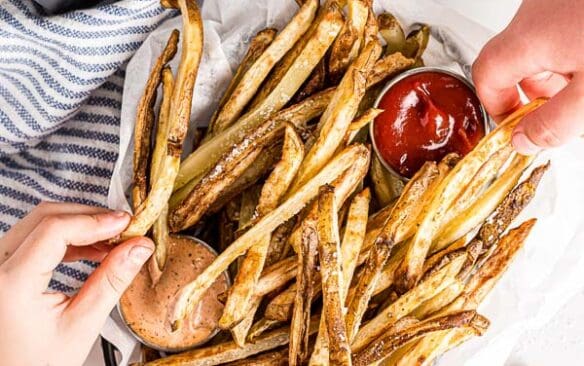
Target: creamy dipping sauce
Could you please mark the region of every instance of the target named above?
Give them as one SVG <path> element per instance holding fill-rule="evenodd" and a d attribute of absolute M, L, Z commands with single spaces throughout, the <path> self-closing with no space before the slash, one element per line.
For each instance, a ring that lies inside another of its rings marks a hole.
<path fill-rule="evenodd" d="M 166 266 L 158 284 L 153 288 L 148 269 L 146 264 L 120 300 L 120 311 L 124 319 L 133 332 L 148 345 L 165 350 L 182 350 L 193 347 L 205 341 L 216 332 L 218 321 L 223 311 L 223 304 L 217 300 L 219 295 L 226 292 L 228 288 L 228 281 L 225 275 L 220 276 L 206 293 L 204 297 L 195 310 L 185 320 L 184 326 L 172 333 L 167 317 L 169 306 L 178 289 L 195 279 L 202 271 L 212 263 L 216 256 L 211 250 L 204 245 L 189 238 L 172 236 L 169 242 L 169 254 Z"/>

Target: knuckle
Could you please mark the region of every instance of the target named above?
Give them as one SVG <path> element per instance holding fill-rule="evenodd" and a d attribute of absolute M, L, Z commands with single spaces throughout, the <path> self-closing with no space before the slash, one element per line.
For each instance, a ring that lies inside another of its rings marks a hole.
<path fill-rule="evenodd" d="M 65 224 L 65 218 L 61 215 L 51 215 L 43 218 L 40 222 L 39 226 L 42 228 L 43 232 L 49 233 L 56 232 L 61 229 L 62 229 Z"/>

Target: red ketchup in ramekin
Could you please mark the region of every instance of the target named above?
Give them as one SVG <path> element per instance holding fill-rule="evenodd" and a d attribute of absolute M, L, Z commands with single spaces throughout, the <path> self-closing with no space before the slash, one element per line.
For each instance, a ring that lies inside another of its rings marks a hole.
<path fill-rule="evenodd" d="M 472 150 L 486 133 L 487 121 L 485 112 L 471 84 L 461 76 L 443 69 L 425 67 L 412 70 L 401 75 L 386 86 L 376 102 L 376 107 L 384 110 L 371 124 L 371 133 L 375 150 L 385 166 L 402 177 L 409 178 L 427 161 L 438 161 L 448 153 L 456 152 L 463 156 Z"/>

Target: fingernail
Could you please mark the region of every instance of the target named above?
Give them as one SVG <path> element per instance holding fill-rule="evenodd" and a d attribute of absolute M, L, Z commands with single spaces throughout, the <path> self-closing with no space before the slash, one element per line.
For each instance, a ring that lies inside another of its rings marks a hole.
<path fill-rule="evenodd" d="M 512 142 L 513 146 L 517 152 L 523 155 L 534 155 L 538 153 L 541 149 L 540 147 L 536 145 L 522 132 L 519 132 L 514 134 L 512 138 Z"/>
<path fill-rule="evenodd" d="M 129 255 L 132 261 L 137 264 L 141 265 L 151 256 L 153 252 L 153 248 L 148 246 L 136 245 L 130 251 Z"/>
<path fill-rule="evenodd" d="M 128 216 L 128 213 L 124 211 L 119 210 L 117 211 L 113 211 L 112 214 L 114 217 L 119 218 L 125 217 Z"/>

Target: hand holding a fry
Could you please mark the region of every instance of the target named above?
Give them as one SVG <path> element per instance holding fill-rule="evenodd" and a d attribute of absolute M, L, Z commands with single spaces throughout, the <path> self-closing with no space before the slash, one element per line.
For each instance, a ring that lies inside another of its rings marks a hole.
<path fill-rule="evenodd" d="M 81 365 L 89 352 L 107 317 L 121 295 L 153 251 L 153 244 L 148 238 L 136 237 L 113 248 L 105 244 L 95 244 L 120 234 L 130 222 L 130 216 L 123 212 L 115 212 L 104 209 L 74 204 L 44 203 L 38 206 L 0 239 L 0 323 L 2 327 L 0 334 L 0 351 L 3 365 Z M 58 292 L 46 292 L 53 271 L 61 261 L 72 261 L 86 259 L 103 262 L 85 282 L 77 295 L 70 297 Z"/>
<path fill-rule="evenodd" d="M 536 0 L 529 0 L 523 2 L 516 15 L 507 28 L 488 43 L 478 57 L 473 67 L 473 77 L 478 93 L 488 112 L 496 118 L 508 114 L 520 105 L 520 97 L 516 87 L 518 84 L 529 98 L 547 97 L 551 99 L 544 107 L 526 117 L 515 129 L 513 137 L 513 146 L 521 153 L 532 155 L 541 149 L 559 146 L 574 138 L 584 134 L 584 55 L 584 37 L 582 33 L 584 14 L 584 8 L 573 1 L 567 0 L 556 1 Z"/>

